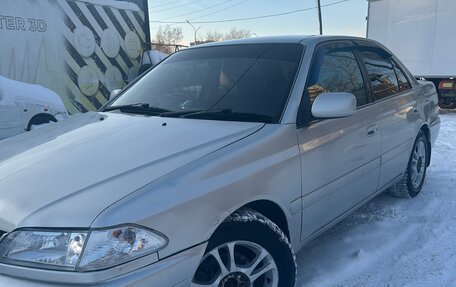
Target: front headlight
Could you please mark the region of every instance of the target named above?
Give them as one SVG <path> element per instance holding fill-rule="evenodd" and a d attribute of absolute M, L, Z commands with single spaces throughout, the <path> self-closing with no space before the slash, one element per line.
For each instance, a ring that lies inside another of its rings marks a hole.
<path fill-rule="evenodd" d="M 29 264 L 35 263 L 61 267 L 66 268 L 75 268 L 81 254 L 83 246 L 87 237 L 87 232 L 60 232 L 32 231 L 25 230 L 23 231 L 16 231 L 9 234 L 0 244 L 0 253 L 3 259 L 19 261 Z"/>
<path fill-rule="evenodd" d="M 81 231 L 52 231 L 22 230 L 14 231 L 4 238 L 0 244 L 0 255 L 3 262 L 42 268 L 85 271 L 93 271 L 108 268 L 156 252 L 167 244 L 167 239 L 156 232 L 145 228 L 136 226 L 122 226 L 103 230 Z"/>
<path fill-rule="evenodd" d="M 125 226 L 107 230 L 92 231 L 86 244 L 78 269 L 83 270 L 96 270 L 103 269 L 123 263 L 139 257 L 153 253 L 164 247 L 167 243 L 165 237 L 155 232 L 141 228 L 135 227 Z"/>

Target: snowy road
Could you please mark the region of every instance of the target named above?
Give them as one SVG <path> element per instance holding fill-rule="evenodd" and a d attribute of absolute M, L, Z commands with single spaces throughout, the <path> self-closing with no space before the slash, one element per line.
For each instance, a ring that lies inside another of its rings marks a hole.
<path fill-rule="evenodd" d="M 427 180 L 421 194 L 413 200 L 393 198 L 387 195 L 381 195 L 307 246 L 298 256 L 298 287 L 322 286 L 411 286 L 415 287 L 456 286 L 456 113 L 441 114 L 442 124 L 439 138 L 433 151 L 431 167 L 428 171 Z"/>

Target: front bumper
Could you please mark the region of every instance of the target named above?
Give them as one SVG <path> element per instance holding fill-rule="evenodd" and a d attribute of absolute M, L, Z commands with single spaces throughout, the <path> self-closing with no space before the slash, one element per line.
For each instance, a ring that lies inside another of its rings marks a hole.
<path fill-rule="evenodd" d="M 122 272 L 123 266 L 104 271 L 81 273 L 40 270 L 0 264 L 0 286 L 46 287 L 67 286 L 108 286 L 112 287 L 123 286 L 143 286 L 166 287 L 188 287 L 199 263 L 204 253 L 207 244 L 201 244 L 178 254 L 119 276 Z M 110 274 L 114 274 L 111 279 L 106 279 Z"/>

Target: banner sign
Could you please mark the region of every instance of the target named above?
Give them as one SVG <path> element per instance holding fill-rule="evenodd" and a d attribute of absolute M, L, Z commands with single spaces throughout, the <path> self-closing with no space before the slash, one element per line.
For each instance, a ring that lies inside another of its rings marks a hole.
<path fill-rule="evenodd" d="M 70 113 L 83 112 L 99 109 L 107 100 L 111 92 L 124 86 L 137 75 L 143 47 L 148 40 L 146 34 L 148 25 L 144 9 L 147 9 L 147 2 L 140 7 L 132 2 L 109 0 L 20 0 L 0 0 L 0 37 L 2 45 L 0 45 L 0 75 L 14 80 L 41 85 L 54 91 L 60 95 Z"/>

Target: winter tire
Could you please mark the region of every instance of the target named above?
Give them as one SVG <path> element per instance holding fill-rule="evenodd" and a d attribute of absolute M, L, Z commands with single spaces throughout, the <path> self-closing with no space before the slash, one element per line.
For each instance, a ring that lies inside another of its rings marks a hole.
<path fill-rule="evenodd" d="M 413 198 L 417 196 L 421 190 L 425 179 L 429 156 L 429 151 L 428 142 L 426 137 L 423 131 L 420 131 L 415 141 L 411 155 L 408 164 L 406 171 L 401 181 L 390 188 L 389 192 L 393 195 L 398 197 L 409 198 Z"/>
<path fill-rule="evenodd" d="M 448 101 L 450 102 L 443 100 L 445 99 L 439 99 L 439 103 L 438 103 L 440 108 L 445 109 L 452 109 L 456 108 L 456 102 L 452 101 L 454 102 Z"/>
<path fill-rule="evenodd" d="M 192 282 L 192 287 L 233 287 L 295 287 L 296 275 L 296 263 L 294 254 L 288 239 L 278 226 L 258 212 L 245 208 L 232 214 L 219 228 L 209 241 L 206 252 L 199 265 Z"/>

